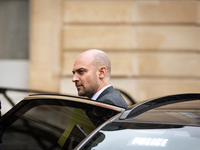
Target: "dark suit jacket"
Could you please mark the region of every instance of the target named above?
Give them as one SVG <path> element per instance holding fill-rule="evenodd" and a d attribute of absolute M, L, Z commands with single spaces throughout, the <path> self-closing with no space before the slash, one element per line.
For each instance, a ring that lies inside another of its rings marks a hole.
<path fill-rule="evenodd" d="M 97 99 L 97 101 L 102 102 L 113 105 L 124 108 L 128 108 L 128 106 L 126 102 L 122 96 L 121 95 L 119 91 L 114 90 L 113 86 L 109 86 L 111 87 L 106 88 L 99 96 Z"/>

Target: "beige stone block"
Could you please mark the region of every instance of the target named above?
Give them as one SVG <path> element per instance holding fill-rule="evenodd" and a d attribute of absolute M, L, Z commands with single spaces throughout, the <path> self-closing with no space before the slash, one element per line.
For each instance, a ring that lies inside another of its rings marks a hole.
<path fill-rule="evenodd" d="M 60 75 L 60 40 L 61 18 L 61 0 L 31 0 L 30 3 L 31 9 L 30 16 L 31 14 L 30 27 L 30 61 L 31 59 L 30 68 L 30 88 L 33 89 L 43 90 L 45 89 L 56 92 L 58 91 L 59 83 L 57 79 Z"/>
<path fill-rule="evenodd" d="M 133 14 L 132 13 L 134 9 L 133 8 L 133 3 L 129 1 L 114 1 L 110 0 L 106 1 L 91 1 L 85 0 L 87 1 L 64 1 L 64 22 L 67 23 L 115 23 L 120 22 L 118 23 L 125 22 L 130 22 L 132 19 Z"/>
<path fill-rule="evenodd" d="M 55 93 L 59 92 L 59 78 L 57 76 L 53 76 L 51 71 L 47 70 L 42 70 L 38 69 L 40 70 L 32 70 L 31 74 L 30 75 L 30 79 L 31 79 L 29 83 L 30 83 L 31 86 L 30 89 L 43 91 L 48 92 L 57 92 Z"/>
<path fill-rule="evenodd" d="M 133 61 L 135 60 L 132 59 L 133 57 L 132 53 L 121 53 L 123 52 L 115 53 L 108 53 L 110 52 L 107 53 L 110 59 L 111 63 L 111 75 L 114 76 L 132 76 L 132 75 L 134 71 Z"/>
<path fill-rule="evenodd" d="M 137 61 L 138 59 L 138 70 L 139 76 L 148 76 L 167 77 L 200 77 L 200 70 L 198 69 L 200 65 L 200 54 L 198 53 L 158 53 L 154 52 L 156 53 L 140 53 L 136 54 L 138 55 Z"/>
<path fill-rule="evenodd" d="M 128 49 L 134 47 L 135 43 L 134 35 L 132 34 L 133 30 L 130 26 L 80 26 L 66 26 L 63 30 L 63 48 L 66 50 L 81 49 L 89 49 L 93 48 L 104 49 L 116 49 L 114 50 L 121 49 Z"/>
<path fill-rule="evenodd" d="M 199 43 L 200 35 L 200 27 L 196 26 L 138 26 L 66 26 L 63 30 L 63 50 L 86 49 L 97 48 L 105 50 L 109 49 L 110 50 L 169 50 L 174 50 L 179 51 L 186 50 L 190 51 L 191 50 L 200 50 L 200 41 Z"/>
<path fill-rule="evenodd" d="M 200 50 L 200 41 L 199 43 L 200 35 L 200 27 L 196 26 L 140 26 L 136 28 L 135 27 L 136 41 L 137 45 L 136 46 L 137 49 L 156 50 L 174 50 L 178 51 L 187 50 Z"/>
<path fill-rule="evenodd" d="M 64 1 L 64 22 L 67 23 L 125 23 L 197 23 L 197 11 L 198 7 L 197 5 L 198 1 L 162 1 L 158 0 L 154 1 L 115 1 L 111 0 L 103 1 L 90 1 L 84 0 L 86 1 Z"/>
<path fill-rule="evenodd" d="M 65 52 L 62 59 L 63 59 L 62 70 L 62 76 L 70 76 L 74 75 L 72 73 L 74 63 L 76 59 L 81 52 L 77 51 L 78 52 Z"/>
<path fill-rule="evenodd" d="M 167 78 L 129 78 L 131 79 L 125 78 L 111 78 L 111 83 L 115 88 L 120 89 L 128 93 L 136 102 L 140 102 L 146 100 L 163 96 L 175 94 L 188 93 L 199 93 L 200 91 L 200 80 L 191 78 L 187 79 Z"/>
<path fill-rule="evenodd" d="M 137 20 L 138 22 L 147 23 L 191 23 L 197 23 L 197 9 L 198 11 L 197 1 L 164 1 L 158 0 L 156 1 L 140 1 L 136 2 L 137 4 Z"/>
<path fill-rule="evenodd" d="M 163 96 L 167 95 L 185 93 L 199 93 L 200 83 L 200 81 L 190 78 L 192 79 L 169 79 L 147 80 L 142 80 L 138 86 L 139 97 L 146 96 L 147 99 Z"/>

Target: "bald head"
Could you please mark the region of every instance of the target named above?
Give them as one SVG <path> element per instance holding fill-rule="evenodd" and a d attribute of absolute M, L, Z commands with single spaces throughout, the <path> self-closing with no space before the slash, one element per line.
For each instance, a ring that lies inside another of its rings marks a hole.
<path fill-rule="evenodd" d="M 79 96 L 86 96 L 90 98 L 97 92 L 104 87 L 108 85 L 109 85 L 110 76 L 111 68 L 111 64 L 109 58 L 106 53 L 100 50 L 94 49 L 90 49 L 92 50 L 88 50 L 79 55 L 76 60 L 73 67 L 73 71 L 72 71 L 74 75 L 72 79 L 72 80 L 75 84 L 77 88 Z"/>
<path fill-rule="evenodd" d="M 111 69 L 111 65 L 110 60 L 106 53 L 100 50 L 95 49 L 92 49 L 88 50 L 79 55 L 77 59 L 76 60 L 82 59 L 80 60 L 84 61 L 88 61 L 86 62 L 90 63 L 88 62 L 92 63 L 93 67 L 97 70 L 99 67 L 104 66 L 106 67 L 107 71 L 106 77 L 107 76 L 109 79 L 110 77 Z"/>

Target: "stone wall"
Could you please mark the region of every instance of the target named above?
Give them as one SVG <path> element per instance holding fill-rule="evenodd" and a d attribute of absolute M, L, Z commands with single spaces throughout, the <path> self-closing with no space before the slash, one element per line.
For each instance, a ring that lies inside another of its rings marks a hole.
<path fill-rule="evenodd" d="M 150 0 L 148 1 L 138 0 L 47 0 L 31 0 L 31 26 L 30 30 L 31 38 L 30 44 L 31 54 L 30 88 L 64 93 L 69 94 L 77 95 L 76 89 L 71 80 L 73 63 L 77 56 L 82 52 L 88 49 L 95 48 L 103 50 L 109 55 L 112 64 L 111 83 L 116 88 L 123 90 L 132 96 L 137 102 L 156 97 L 172 94 L 194 92 L 200 92 L 200 1 L 184 0 L 170 1 L 172 0 Z"/>

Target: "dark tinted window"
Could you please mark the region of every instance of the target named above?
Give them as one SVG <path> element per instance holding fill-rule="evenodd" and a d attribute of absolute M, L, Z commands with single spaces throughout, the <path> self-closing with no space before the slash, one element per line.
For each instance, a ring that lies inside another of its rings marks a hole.
<path fill-rule="evenodd" d="M 182 102 L 171 104 L 153 109 L 139 115 L 130 119 L 127 119 L 127 121 L 134 122 L 140 122 L 165 123 L 169 124 L 169 123 L 173 124 L 192 125 L 200 125 L 200 100 L 193 100 L 195 101 Z"/>
<path fill-rule="evenodd" d="M 10 150 L 16 149 L 25 150 L 31 149 L 32 150 L 45 150 L 49 149 L 53 150 L 66 149 L 68 148 L 70 143 L 70 139 L 73 139 L 72 147 L 75 147 L 86 136 L 94 130 L 98 126 L 109 118 L 116 114 L 118 112 L 105 108 L 101 108 L 97 106 L 77 102 L 60 100 L 36 100 L 28 101 L 26 105 L 18 110 L 16 113 L 12 114 L 12 117 L 9 117 L 5 120 L 4 118 L 3 126 L 5 130 L 3 137 L 3 142 L 0 148 Z"/>

